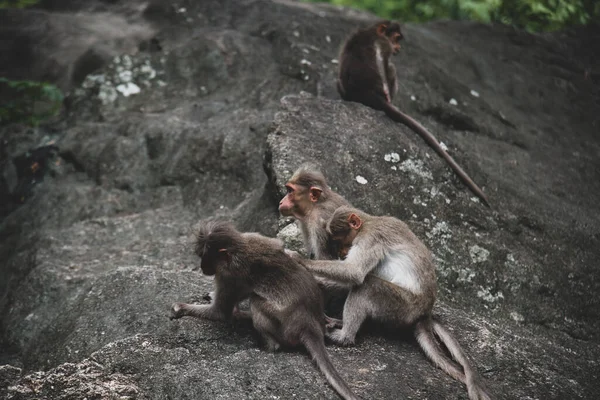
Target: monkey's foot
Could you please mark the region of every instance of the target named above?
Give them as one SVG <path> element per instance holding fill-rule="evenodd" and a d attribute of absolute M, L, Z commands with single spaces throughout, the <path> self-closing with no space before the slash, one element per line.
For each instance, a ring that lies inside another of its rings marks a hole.
<path fill-rule="evenodd" d="M 352 346 L 356 343 L 354 343 L 354 338 L 350 338 L 345 335 L 341 329 L 334 329 L 334 330 L 327 332 L 326 332 L 325 336 L 335 344 L 341 346 Z"/>
<path fill-rule="evenodd" d="M 278 351 L 281 347 L 281 346 L 276 340 L 271 337 L 267 335 L 263 335 L 263 336 L 265 343 L 266 350 L 270 352 L 274 352 Z"/>
<path fill-rule="evenodd" d="M 171 313 L 170 320 L 182 318 L 185 314 L 185 304 L 183 303 L 174 303 L 171 308 Z"/>

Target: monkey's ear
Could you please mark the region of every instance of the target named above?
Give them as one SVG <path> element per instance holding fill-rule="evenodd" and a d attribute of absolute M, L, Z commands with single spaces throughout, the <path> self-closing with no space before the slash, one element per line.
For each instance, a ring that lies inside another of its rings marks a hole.
<path fill-rule="evenodd" d="M 388 27 L 386 23 L 381 23 L 377 25 L 377 34 L 381 36 L 385 35 L 387 28 Z"/>
<path fill-rule="evenodd" d="M 362 223 L 360 217 L 353 213 L 348 217 L 348 223 L 351 228 L 357 230 L 361 227 Z"/>
<path fill-rule="evenodd" d="M 309 193 L 309 197 L 312 203 L 313 202 L 317 202 L 319 199 L 322 193 L 322 189 L 313 186 L 313 187 L 310 188 Z"/>

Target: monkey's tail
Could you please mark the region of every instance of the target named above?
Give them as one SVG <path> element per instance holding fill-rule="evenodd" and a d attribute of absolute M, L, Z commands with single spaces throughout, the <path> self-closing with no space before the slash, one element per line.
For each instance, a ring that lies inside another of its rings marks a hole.
<path fill-rule="evenodd" d="M 491 400 L 492 398 L 482 384 L 477 373 L 470 363 L 462 350 L 460 345 L 454 338 L 449 331 L 438 322 L 430 318 L 417 322 L 415 332 L 417 341 L 423 350 L 435 365 L 454 378 L 465 384 L 467 388 L 470 400 Z M 439 347 L 434 337 L 434 333 L 449 351 L 455 361 L 462 366 L 462 372 L 455 363 L 448 359 Z"/>
<path fill-rule="evenodd" d="M 490 205 L 486 195 L 479 187 L 469 176 L 444 149 L 433 134 L 432 134 L 422 125 L 417 121 L 397 108 L 392 104 L 388 102 L 385 102 L 383 108 L 384 112 L 394 121 L 402 123 L 406 125 L 421 136 L 442 158 L 444 158 L 457 175 L 460 177 L 470 190 L 474 193 L 483 201 L 486 206 L 490 207 Z"/>
<path fill-rule="evenodd" d="M 315 361 L 318 367 L 332 387 L 333 387 L 342 398 L 346 400 L 359 400 L 359 397 L 354 394 L 350 388 L 339 374 L 333 365 L 325 347 L 323 338 L 311 333 L 304 336 L 301 341 Z"/>

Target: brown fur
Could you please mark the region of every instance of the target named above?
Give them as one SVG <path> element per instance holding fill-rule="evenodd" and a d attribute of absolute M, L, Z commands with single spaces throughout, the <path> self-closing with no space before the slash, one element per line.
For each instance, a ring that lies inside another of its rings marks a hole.
<path fill-rule="evenodd" d="M 343 320 L 336 323 L 342 327 L 329 332 L 326 336 L 336 343 L 343 345 L 353 344 L 357 333 L 364 321 L 369 318 L 405 327 L 413 327 L 418 343 L 434 364 L 456 379 L 466 384 L 470 400 L 489 400 L 490 396 L 480 382 L 478 374 L 469 362 L 458 343 L 440 323 L 432 318 L 432 310 L 436 296 L 436 285 L 435 268 L 430 251 L 413 233 L 405 223 L 393 217 L 376 217 L 349 207 L 341 207 L 334 212 L 327 226 L 329 234 L 346 245 L 351 238 L 351 248 L 345 260 L 331 261 L 305 261 L 306 267 L 327 279 L 352 286 L 343 310 Z M 441 351 L 436 336 L 444 345 L 461 368 Z M 391 277 L 386 271 L 394 271 Z"/>
<path fill-rule="evenodd" d="M 213 296 L 214 300 L 211 305 L 199 305 L 176 303 L 172 306 L 172 319 L 190 316 L 215 320 L 228 320 L 233 316 L 236 303 L 247 298 L 250 298 L 250 313 L 236 312 L 243 317 L 251 317 L 255 328 L 261 334 L 269 350 L 277 350 L 281 345 L 292 346 L 303 344 L 315 360 L 319 368 L 336 391 L 345 399 L 357 399 L 333 366 L 324 345 L 324 315 L 322 294 L 315 279 L 309 271 L 284 252 L 283 242 L 254 233 L 240 233 L 231 224 L 222 222 L 209 222 L 202 226 L 197 236 L 196 253 L 202 259 L 201 264 L 202 271 L 206 274 L 215 276 L 216 289 Z"/>
<path fill-rule="evenodd" d="M 403 123 L 421 136 L 450 166 L 461 179 L 485 204 L 489 206 L 488 200 L 485 194 L 469 176 L 441 146 L 437 139 L 428 130 L 415 120 L 395 107 L 392 103 L 393 98 L 397 91 L 396 71 L 391 59 L 392 54 L 398 51 L 403 37 L 398 23 L 388 21 L 384 21 L 366 29 L 361 29 L 349 37 L 342 49 L 337 84 L 338 91 L 343 100 L 357 102 L 378 110 L 382 110 L 394 121 Z"/>
<path fill-rule="evenodd" d="M 342 205 L 351 205 L 342 196 L 330 189 L 323 174 L 314 167 L 303 165 L 295 172 L 286 185 L 288 193 L 280 202 L 279 209 L 282 215 L 294 217 L 299 223 L 307 253 L 311 259 L 328 259 L 337 258 L 337 252 L 329 238 L 326 231 L 326 223 L 335 210 Z M 311 189 L 321 192 L 316 199 L 310 199 L 310 193 Z"/>

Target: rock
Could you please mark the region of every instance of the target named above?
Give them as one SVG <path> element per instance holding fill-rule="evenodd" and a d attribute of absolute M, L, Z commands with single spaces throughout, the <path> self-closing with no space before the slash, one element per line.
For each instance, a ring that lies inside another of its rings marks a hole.
<path fill-rule="evenodd" d="M 600 260 L 600 175 L 597 132 L 600 88 L 595 74 L 600 62 L 593 51 L 600 38 L 596 27 L 542 35 L 460 21 L 404 26 L 406 43 L 396 61 L 401 90 L 395 103 L 431 130 L 490 197 L 491 210 L 480 203 L 415 132 L 360 104 L 340 102 L 334 86 L 340 42 L 355 28 L 375 20 L 371 15 L 343 8 L 295 2 L 254 1 L 190 2 L 176 6 L 168 2 L 74 0 L 67 2 L 44 1 L 35 9 L 0 11 L 0 36 L 9 38 L 0 50 L 10 61 L 0 72 L 11 79 L 47 79 L 69 91 L 62 117 L 33 129 L 16 125 L 0 126 L 0 365 L 0 397 L 19 399 L 50 398 L 329 398 L 338 398 L 302 350 L 271 354 L 261 349 L 250 325 L 168 318 L 169 307 L 174 301 L 200 302 L 213 285 L 198 269 L 193 247 L 195 225 L 203 218 L 232 219 L 240 229 L 281 237 L 291 249 L 304 250 L 297 226 L 278 216 L 277 204 L 294 169 L 304 162 L 319 163 L 334 190 L 370 213 L 400 217 L 430 246 L 438 267 L 439 299 L 434 313 L 453 331 L 476 364 L 496 398 L 597 398 L 600 394 L 595 373 L 600 352 L 600 288 L 595 267 Z M 334 365 L 362 398 L 466 398 L 466 388 L 430 365 L 408 333 L 367 327 L 354 348 L 328 346 Z M 13 203 L 20 177 L 17 162 L 47 146 L 58 147 L 29 185 L 23 203 Z M 22 38 L 20 56 L 12 58 L 16 38 Z"/>

